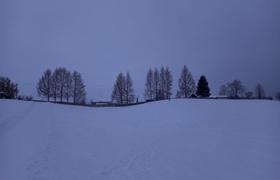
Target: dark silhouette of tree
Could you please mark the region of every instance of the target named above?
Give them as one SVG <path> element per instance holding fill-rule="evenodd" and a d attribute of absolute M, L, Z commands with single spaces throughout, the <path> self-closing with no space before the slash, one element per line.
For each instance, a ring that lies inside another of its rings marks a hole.
<path fill-rule="evenodd" d="M 158 70 L 159 69 L 155 68 L 154 73 L 153 88 L 153 96 L 155 100 L 158 100 L 159 98 L 158 94 L 159 90 L 160 79 Z"/>
<path fill-rule="evenodd" d="M 67 72 L 66 68 L 60 67 L 61 68 L 56 68 L 54 72 L 56 78 L 57 88 L 57 95 L 59 99 L 60 97 L 60 99 L 61 104 L 64 97 L 64 93 L 66 86 L 67 82 L 66 84 L 66 78 L 68 71 Z"/>
<path fill-rule="evenodd" d="M 55 102 L 56 102 L 58 96 L 59 84 L 59 79 L 58 81 L 59 77 L 58 70 L 57 68 L 56 71 L 55 70 L 52 76 L 51 89 L 52 94 L 51 94 Z"/>
<path fill-rule="evenodd" d="M 186 65 L 185 64 L 182 70 L 181 75 L 178 81 L 179 90 L 178 91 L 177 96 L 178 94 L 177 98 L 181 97 L 186 98 L 190 96 L 191 94 L 195 92 L 195 82 L 192 75 L 189 71 Z"/>
<path fill-rule="evenodd" d="M 170 99 L 172 94 L 172 90 L 173 78 L 171 71 L 170 71 L 168 66 L 166 66 L 165 71 L 165 75 L 166 87 L 166 91 L 165 89 L 166 93 L 166 99 Z"/>
<path fill-rule="evenodd" d="M 168 66 L 167 65 L 165 69 L 162 65 L 159 74 L 159 76 L 157 76 L 158 72 L 157 69 L 155 70 L 154 77 L 154 86 L 157 88 L 154 88 L 154 89 L 156 93 L 156 100 L 167 99 L 169 99 L 170 98 L 172 94 L 172 90 L 173 78 L 172 74 Z"/>
<path fill-rule="evenodd" d="M 70 71 L 67 71 L 65 75 L 65 86 L 63 94 L 64 93 L 65 100 L 66 98 L 67 103 L 69 103 L 69 99 L 73 96 L 73 80 L 72 75 Z"/>
<path fill-rule="evenodd" d="M 256 89 L 255 87 L 255 92 L 256 98 L 260 99 L 265 98 L 265 93 L 264 89 L 261 84 L 257 84 Z"/>
<path fill-rule="evenodd" d="M 133 85 L 133 81 L 132 80 L 129 72 L 127 72 L 125 80 L 125 91 L 124 89 L 125 97 L 125 103 L 127 104 L 134 103 L 135 101 L 135 97 Z"/>
<path fill-rule="evenodd" d="M 121 71 L 118 76 L 112 92 L 111 99 L 117 103 L 122 105 L 125 104 L 129 104 L 135 102 L 135 97 L 133 85 L 133 82 L 129 73 L 128 71 L 125 77 Z"/>
<path fill-rule="evenodd" d="M 276 99 L 280 101 L 280 91 L 276 93 Z"/>
<path fill-rule="evenodd" d="M 153 70 L 150 68 L 147 73 L 145 85 L 146 86 L 145 90 L 144 97 L 146 100 L 152 100 L 154 97 L 154 79 Z"/>
<path fill-rule="evenodd" d="M 124 104 L 125 96 L 125 78 L 123 74 L 121 73 L 119 73 L 119 75 L 117 77 L 111 97 L 112 101 L 114 101 L 119 104 Z"/>
<path fill-rule="evenodd" d="M 198 83 L 197 90 L 196 94 L 200 96 L 200 97 L 204 97 L 205 98 L 210 96 L 211 95 L 210 92 L 210 88 L 209 88 L 207 79 L 205 75 L 202 75 L 199 80 Z"/>
<path fill-rule="evenodd" d="M 39 80 L 37 84 L 37 92 L 39 96 L 42 96 L 48 99 L 46 100 L 49 101 L 51 96 L 52 96 L 52 73 L 50 69 L 47 69 L 44 73 L 42 77 Z"/>
<path fill-rule="evenodd" d="M 244 93 L 244 94 L 247 99 L 251 99 L 253 96 L 253 92 L 249 91 L 247 92 Z"/>
<path fill-rule="evenodd" d="M 166 80 L 166 75 L 165 70 L 163 66 L 161 66 L 159 77 L 159 87 L 160 95 L 158 96 L 160 100 L 163 99 L 165 99 L 166 89 L 166 83 L 167 85 Z"/>
<path fill-rule="evenodd" d="M 240 80 L 235 80 L 231 83 L 228 83 L 228 91 L 231 98 L 238 98 L 242 97 L 245 90 L 246 90 L 244 86 L 242 84 Z"/>
<path fill-rule="evenodd" d="M 176 94 L 176 98 L 182 98 L 182 95 L 180 91 L 177 91 Z"/>
<path fill-rule="evenodd" d="M 228 87 L 226 85 L 222 85 L 220 88 L 219 96 L 220 95 L 227 95 L 228 96 L 229 95 L 228 91 Z"/>
<path fill-rule="evenodd" d="M 18 95 L 19 90 L 18 88 L 18 84 L 14 83 L 12 83 L 10 79 L 7 77 L 0 77 L 0 92 L 4 93 L 8 99 L 13 99 L 17 97 Z"/>
<path fill-rule="evenodd" d="M 76 71 L 74 71 L 72 75 L 73 85 L 73 103 L 76 104 L 85 104 L 86 102 L 86 96 L 85 85 L 80 73 L 79 73 Z"/>

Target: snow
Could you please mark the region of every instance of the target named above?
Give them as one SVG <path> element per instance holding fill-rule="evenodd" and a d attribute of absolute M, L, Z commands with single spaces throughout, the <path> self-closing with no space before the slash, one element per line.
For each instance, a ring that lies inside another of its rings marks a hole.
<path fill-rule="evenodd" d="M 124 107 L 93 108 L 37 102 L 29 102 L 10 100 L 0 100 L 0 179 L 137 179 L 229 179 L 280 179 L 280 102 L 264 100 L 229 100 L 182 99 L 177 100 L 154 102 L 136 106 Z"/>

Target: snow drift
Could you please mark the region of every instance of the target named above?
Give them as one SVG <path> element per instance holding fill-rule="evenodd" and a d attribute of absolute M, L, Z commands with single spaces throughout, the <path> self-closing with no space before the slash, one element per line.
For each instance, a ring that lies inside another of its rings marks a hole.
<path fill-rule="evenodd" d="M 28 102 L 9 100 L 0 100 L 0 179 L 151 179 L 271 179 L 280 179 L 280 103 L 275 101 L 243 100 L 199 100 L 183 99 L 150 103 L 137 106 L 108 108 L 94 108 L 63 105 L 48 103 Z"/>

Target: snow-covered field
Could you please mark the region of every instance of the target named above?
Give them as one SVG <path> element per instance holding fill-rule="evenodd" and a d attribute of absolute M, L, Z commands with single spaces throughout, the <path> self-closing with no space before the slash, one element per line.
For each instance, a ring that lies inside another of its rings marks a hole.
<path fill-rule="evenodd" d="M 280 180 L 280 102 L 264 100 L 183 100 L 184 99 L 149 103 L 137 106 L 108 108 L 94 108 L 63 105 L 48 103 L 29 102 L 10 100 L 0 100 L 0 179 L 83 179 L 142 179 L 171 179 L 228 179 L 255 179 Z"/>

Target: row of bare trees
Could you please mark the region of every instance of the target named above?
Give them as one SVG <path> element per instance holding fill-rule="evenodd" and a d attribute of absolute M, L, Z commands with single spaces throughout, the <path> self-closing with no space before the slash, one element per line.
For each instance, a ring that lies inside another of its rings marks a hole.
<path fill-rule="evenodd" d="M 65 100 L 68 104 L 72 98 L 74 104 L 85 104 L 86 102 L 86 96 L 85 85 L 81 76 L 81 74 L 76 71 L 72 73 L 65 68 L 61 67 L 60 68 L 56 68 L 54 72 L 52 73 L 50 69 L 47 69 L 39 80 L 37 84 L 37 89 L 38 95 L 47 98 L 47 102 L 48 100 L 49 102 L 51 97 L 56 103 L 58 99 L 62 104 L 63 100 Z"/>
<path fill-rule="evenodd" d="M 172 95 L 173 77 L 171 72 L 168 66 L 164 67 L 162 65 L 159 71 L 157 67 L 154 70 L 150 68 L 147 73 L 146 77 L 144 97 L 147 100 L 157 100 L 170 99 Z M 176 96 L 178 98 L 185 98 L 190 97 L 193 93 L 197 93 L 199 97 L 210 97 L 210 89 L 206 78 L 204 75 L 200 77 L 197 88 L 197 90 L 195 86 L 195 82 L 192 75 L 189 71 L 186 65 L 182 69 L 181 75 L 178 81 L 179 90 L 177 91 Z M 111 97 L 112 101 L 119 104 L 130 104 L 135 102 L 135 95 L 134 93 L 133 82 L 128 71 L 125 77 L 123 73 L 119 73 L 114 86 Z"/>
<path fill-rule="evenodd" d="M 115 102 L 122 105 L 125 104 L 130 104 L 135 102 L 135 97 L 133 85 L 133 81 L 132 80 L 129 72 L 128 71 L 125 77 L 121 71 L 117 77 L 116 84 L 115 82 L 114 88 L 112 92 L 111 99 Z"/>
<path fill-rule="evenodd" d="M 252 91 L 246 91 L 246 89 L 245 87 L 240 80 L 233 80 L 232 82 L 225 85 L 222 85 L 220 88 L 220 90 L 219 94 L 221 95 L 225 95 L 231 98 L 240 98 L 244 97 L 250 99 L 254 97 Z M 259 99 L 263 99 L 266 98 L 265 92 L 263 87 L 261 84 L 257 84 L 255 88 L 255 98 Z"/>
<path fill-rule="evenodd" d="M 162 66 L 159 72 L 157 68 L 156 67 L 154 71 L 150 68 L 148 71 L 146 78 L 146 82 L 145 84 L 146 88 L 144 94 L 145 99 L 148 100 L 153 100 L 170 99 L 170 98 L 172 94 L 172 89 L 173 77 L 171 72 L 168 67 L 165 68 Z M 186 65 L 184 65 L 180 77 L 178 81 L 178 85 L 179 89 L 176 94 L 176 98 L 186 98 L 190 97 L 193 93 L 198 93 L 196 94 L 200 97 L 209 97 L 210 95 L 210 89 L 206 78 L 204 75 L 200 77 L 197 88 L 195 86 L 195 82 L 193 77 Z"/>
<path fill-rule="evenodd" d="M 144 96 L 146 100 L 153 100 L 170 99 L 171 95 L 172 95 L 172 91 L 173 77 L 169 67 L 166 66 L 164 69 L 163 65 L 158 72 L 158 70 L 156 67 L 154 71 L 150 68 L 148 71 L 146 78 L 146 82 L 145 84 L 146 88 L 144 94 Z"/>
<path fill-rule="evenodd" d="M 85 86 L 80 73 L 76 71 L 72 73 L 64 68 L 60 67 L 55 69 L 53 73 L 49 69 L 44 72 L 37 85 L 37 89 L 38 95 L 47 98 L 48 102 L 52 97 L 55 102 L 59 100 L 62 103 L 64 99 L 68 104 L 72 99 L 74 104 L 86 104 L 86 95 Z M 146 86 L 144 94 L 144 98 L 147 100 L 155 100 L 170 99 L 172 94 L 173 78 L 172 74 L 168 66 L 164 67 L 162 65 L 159 71 L 156 67 L 154 70 L 150 68 L 147 73 L 145 85 Z M 194 78 L 185 64 L 178 81 L 178 90 L 176 94 L 176 98 L 189 98 L 194 92 L 196 96 L 205 98 L 210 96 L 210 89 L 206 78 L 203 74 L 200 78 L 196 88 Z M 135 97 L 134 91 L 133 82 L 129 72 L 127 72 L 125 76 L 121 71 L 117 77 L 111 96 L 112 102 L 123 105 L 128 104 L 135 103 L 136 95 Z M 247 91 L 242 83 L 238 79 L 220 87 L 220 95 L 225 95 L 231 98 L 239 98 L 241 97 L 252 98 L 254 94 L 250 91 Z M 259 83 L 254 90 L 257 98 L 261 99 L 265 98 L 264 88 Z M 280 100 L 280 91 L 276 97 Z"/>

